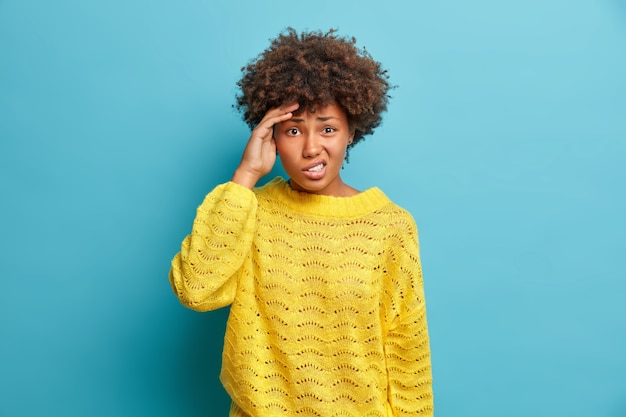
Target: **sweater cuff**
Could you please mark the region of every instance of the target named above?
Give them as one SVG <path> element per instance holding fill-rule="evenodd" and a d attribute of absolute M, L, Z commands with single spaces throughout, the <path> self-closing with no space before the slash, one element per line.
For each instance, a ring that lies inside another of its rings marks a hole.
<path fill-rule="evenodd" d="M 230 181 L 225 183 L 218 186 L 218 188 L 222 187 L 224 191 L 233 193 L 238 194 L 242 196 L 249 196 L 253 194 L 254 194 L 253 191 L 239 184 L 232 181 Z"/>
<path fill-rule="evenodd" d="M 211 210 L 209 209 L 220 201 L 221 201 L 232 208 L 239 209 L 256 206 L 256 196 L 253 191 L 236 183 L 229 181 L 215 187 L 211 192 L 207 194 L 197 210 L 207 212 Z"/>

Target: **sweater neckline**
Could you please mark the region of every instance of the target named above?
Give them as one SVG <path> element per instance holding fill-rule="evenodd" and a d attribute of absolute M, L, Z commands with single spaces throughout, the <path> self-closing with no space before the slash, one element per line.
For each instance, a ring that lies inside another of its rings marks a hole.
<path fill-rule="evenodd" d="M 315 194 L 297 191 L 291 188 L 287 180 L 280 177 L 276 177 L 265 185 L 259 188 L 259 191 L 266 192 L 275 200 L 283 204 L 291 210 L 299 213 L 317 216 L 339 218 L 348 218 L 362 216 L 375 211 L 390 203 L 388 197 L 377 187 L 372 187 L 353 196 L 343 197 L 338 197 Z"/>

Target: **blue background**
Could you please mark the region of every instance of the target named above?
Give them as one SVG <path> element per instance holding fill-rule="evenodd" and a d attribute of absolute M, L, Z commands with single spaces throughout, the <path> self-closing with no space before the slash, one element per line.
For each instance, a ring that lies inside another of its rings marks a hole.
<path fill-rule="evenodd" d="M 110 0 L 0 0 L 0 250 L 2 262 L 0 301 L 0 416 L 225 416 L 229 402 L 217 379 L 227 309 L 201 315 L 181 307 L 166 281 L 170 261 L 190 227 L 197 206 L 208 191 L 231 177 L 250 132 L 232 108 L 241 66 L 259 53 L 287 25 L 301 30 L 339 28 L 341 34 L 355 36 L 388 71 L 397 86 L 382 128 L 355 149 L 343 174 L 346 181 L 359 189 L 379 185 L 392 199 L 412 212 L 420 229 L 432 346 L 437 416 L 563 416 L 626 417 L 626 277 L 624 271 L 626 197 L 626 2 L 618 0 L 439 1 L 328 1 L 306 2 Z"/>

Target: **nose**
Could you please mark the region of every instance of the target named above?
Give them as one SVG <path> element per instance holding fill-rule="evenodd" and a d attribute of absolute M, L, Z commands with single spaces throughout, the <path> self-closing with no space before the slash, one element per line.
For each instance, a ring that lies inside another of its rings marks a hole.
<path fill-rule="evenodd" d="M 306 158 L 312 158 L 317 156 L 321 153 L 322 145 L 320 139 L 318 135 L 314 133 L 310 133 L 305 136 L 303 147 L 303 156 Z"/>

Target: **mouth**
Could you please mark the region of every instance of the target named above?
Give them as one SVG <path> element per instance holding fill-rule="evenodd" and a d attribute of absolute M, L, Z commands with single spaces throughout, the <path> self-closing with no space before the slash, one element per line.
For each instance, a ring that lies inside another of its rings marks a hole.
<path fill-rule="evenodd" d="M 303 169 L 304 175 L 311 180 L 318 180 L 324 177 L 326 171 L 326 167 L 327 163 L 322 160 L 320 161 L 316 161 L 311 165 L 307 168 Z"/>
<path fill-rule="evenodd" d="M 322 162 L 320 162 L 320 163 L 314 166 L 307 169 L 305 170 L 308 172 L 319 172 L 324 168 L 325 164 Z"/>

